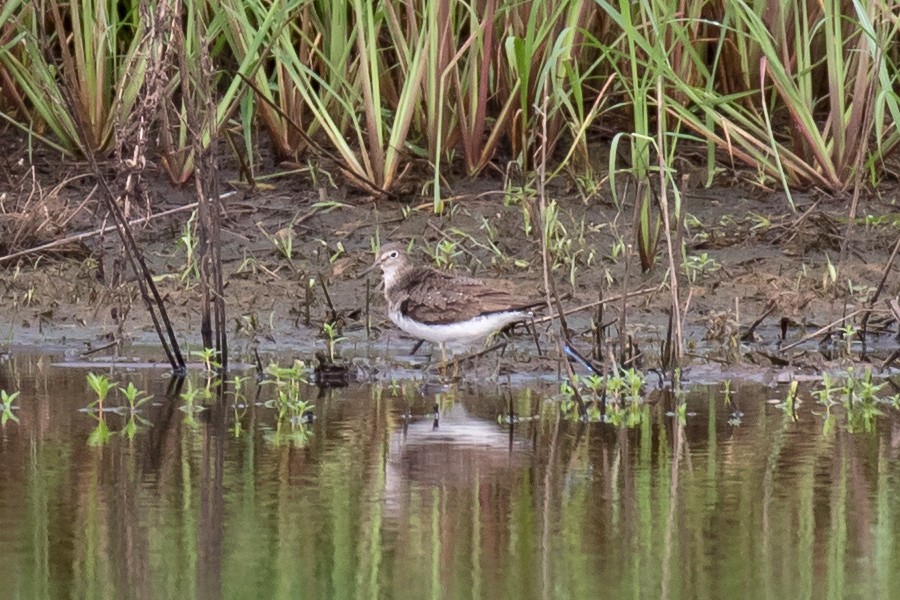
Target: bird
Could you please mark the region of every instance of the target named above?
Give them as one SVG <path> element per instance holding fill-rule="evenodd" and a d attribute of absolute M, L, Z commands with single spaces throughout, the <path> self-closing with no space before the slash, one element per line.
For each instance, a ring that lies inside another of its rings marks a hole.
<path fill-rule="evenodd" d="M 544 301 L 524 299 L 521 295 L 500 288 L 495 284 L 478 278 L 456 275 L 432 268 L 413 265 L 402 242 L 385 243 L 377 253 L 374 263 L 359 275 L 364 275 L 379 267 L 382 271 L 389 318 L 398 328 L 415 338 L 438 344 L 444 354 L 444 345 L 459 346 L 471 344 L 513 323 L 524 321 L 533 316 L 531 309 L 544 305 Z"/>

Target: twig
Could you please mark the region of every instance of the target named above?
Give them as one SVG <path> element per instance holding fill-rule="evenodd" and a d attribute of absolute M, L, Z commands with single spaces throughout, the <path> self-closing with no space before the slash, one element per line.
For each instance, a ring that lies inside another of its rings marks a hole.
<path fill-rule="evenodd" d="M 146 163 L 145 152 L 149 127 L 148 109 L 157 90 L 151 90 L 148 102 L 143 105 L 134 118 L 136 133 L 131 161 L 122 160 L 119 152 L 119 161 L 128 168 L 124 189 L 120 195 L 114 194 L 108 181 L 97 161 L 94 149 L 86 147 L 84 153 L 89 162 L 90 168 L 99 185 L 108 209 L 112 215 L 127 258 L 133 270 L 137 275 L 136 280 L 141 295 L 161 344 L 174 373 L 183 375 L 186 369 L 185 362 L 179 348 L 176 336 L 164 303 L 141 251 L 135 240 L 124 212 L 119 205 L 120 200 L 126 207 Z M 64 80 L 60 88 L 74 118 L 74 124 L 82 142 L 90 139 L 70 80 Z M 170 14 L 168 3 L 162 2 L 156 17 L 160 22 Z M 62 17 L 54 5 L 53 16 L 62 31 Z M 149 34 L 146 40 L 157 40 L 153 35 Z M 48 54 L 48 61 L 53 58 Z"/>
<path fill-rule="evenodd" d="M 895 259 L 900 249 L 900 235 L 897 240 L 890 256 L 886 262 L 883 269 L 881 278 L 875 292 L 867 303 L 867 308 L 872 309 L 877 301 L 884 288 L 887 278 L 892 268 Z M 868 322 L 871 313 L 866 313 L 861 320 L 861 338 L 865 338 Z"/>
<path fill-rule="evenodd" d="M 826 325 L 818 329 L 814 332 L 792 343 L 780 348 L 781 352 L 789 350 L 795 347 L 815 338 L 831 329 L 831 328 L 844 322 L 860 314 L 870 312 L 874 309 L 868 308 L 861 308 Z"/>
<path fill-rule="evenodd" d="M 461 357 L 454 359 L 458 364 L 474 360 L 490 353 L 504 348 L 508 345 L 508 341 L 504 340 L 493 345 L 485 349 L 467 354 Z"/>
<path fill-rule="evenodd" d="M 682 310 L 680 303 L 678 273 L 672 241 L 666 177 L 667 170 L 666 166 L 664 138 L 665 114 L 662 109 L 663 103 L 663 86 L 661 75 L 657 80 L 657 104 L 660 108 L 658 117 L 657 136 L 657 146 L 659 166 L 660 188 L 659 202 L 666 242 L 669 262 L 670 280 L 670 287 L 674 326 L 673 331 L 671 353 L 672 361 L 670 365 L 673 370 L 680 364 L 683 351 Z M 683 311 L 687 314 L 687 305 Z"/>
<path fill-rule="evenodd" d="M 103 234 L 116 229 L 117 225 L 109 225 L 90 231 L 76 234 L 63 238 L 38 246 L 0 257 L 0 263 L 1 263 L 34 253 L 44 251 L 70 243 L 87 239 Z M 148 216 L 136 219 L 127 222 L 129 227 L 145 223 L 153 220 L 180 212 L 197 208 L 198 204 L 197 202 L 164 211 Z M 219 196 L 220 200 L 235 194 L 237 192 L 231 191 Z"/>
<path fill-rule="evenodd" d="M 574 308 L 569 309 L 560 313 L 561 315 L 566 316 L 597 307 L 597 306 L 610 304 L 626 298 L 635 297 L 659 291 L 660 286 L 651 288 L 646 288 L 632 292 L 628 292 L 618 295 L 584 304 Z M 552 314 L 533 320 L 533 324 L 539 324 L 559 318 L 560 314 Z"/>
<path fill-rule="evenodd" d="M 758 327 L 776 308 L 776 303 L 770 303 L 767 309 L 757 320 L 753 322 L 741 336 L 741 341 L 748 341 Z"/>
<path fill-rule="evenodd" d="M 546 194 L 547 128 L 548 89 L 550 85 L 545 85 L 542 106 L 540 110 L 541 120 L 541 133 L 540 158 L 538 164 L 537 192 L 540 205 L 541 247 L 542 262 L 546 304 L 549 311 L 555 306 L 559 320 L 559 334 L 556 341 L 559 356 L 564 357 L 564 344 L 569 342 L 568 328 L 555 282 L 550 273 L 551 266 L 548 243 L 547 205 Z M 567 359 L 563 359 L 564 366 L 577 404 L 580 418 L 587 415 L 585 403 L 575 382 L 575 374 L 572 366 Z"/>
<path fill-rule="evenodd" d="M 815 209 L 822 200 L 816 200 L 813 204 L 791 223 L 784 226 L 784 231 L 775 237 L 771 242 L 773 245 L 779 243 L 781 239 L 790 234 L 790 236 L 785 240 L 785 244 L 791 242 L 798 234 L 800 225 Z"/>

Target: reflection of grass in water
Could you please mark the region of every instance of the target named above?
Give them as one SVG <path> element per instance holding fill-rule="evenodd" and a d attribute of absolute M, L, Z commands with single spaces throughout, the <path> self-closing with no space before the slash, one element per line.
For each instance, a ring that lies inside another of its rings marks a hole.
<path fill-rule="evenodd" d="M 200 388 L 195 388 L 189 378 L 186 383 L 186 389 L 180 394 L 180 398 L 185 402 L 177 408 L 185 414 L 184 421 L 189 427 L 194 428 L 198 427 L 199 423 L 196 419 L 196 415 L 207 408 L 197 402 L 211 397 L 210 387 Z"/>
<path fill-rule="evenodd" d="M 18 418 L 12 411 L 12 403 L 16 400 L 20 393 L 20 392 L 9 393 L 5 390 L 0 390 L 0 408 L 2 408 L 2 414 L 0 414 L 0 425 L 5 426 L 8 421 L 11 420 L 15 422 L 19 422 Z"/>
<path fill-rule="evenodd" d="M 884 408 L 900 409 L 900 392 L 888 397 L 880 395 L 888 382 L 876 383 L 873 379 L 872 369 L 867 367 L 861 378 L 851 367 L 844 378 L 834 378 L 827 372 L 823 374 L 821 386 L 811 392 L 819 404 L 825 407 L 826 411 L 823 426 L 823 433 L 832 434 L 838 425 L 836 415 L 832 409 L 840 405 L 845 411 L 847 432 L 873 432 L 877 418 L 885 415 Z"/>
<path fill-rule="evenodd" d="M 83 438 L 71 431 L 65 411 L 51 411 L 40 425 L 46 436 L 11 435 L 4 443 L 4 463 L 22 474 L 2 480 L 8 513 L 5 532 L 18 534 L 17 543 L 0 546 L 0 567 L 5 581 L 11 572 L 24 597 L 42 597 L 64 584 L 77 596 L 128 595 L 136 590 L 157 589 L 173 596 L 197 595 L 198 581 L 211 581 L 232 595 L 331 597 L 426 597 L 441 585 L 448 596 L 548 597 L 588 598 L 600 588 L 611 597 L 656 597 L 669 572 L 672 597 L 762 597 L 767 589 L 776 597 L 850 596 L 862 591 L 897 589 L 895 558 L 897 480 L 887 432 L 878 427 L 878 445 L 850 436 L 828 437 L 807 419 L 796 425 L 770 410 L 755 410 L 739 430 L 725 426 L 715 388 L 691 394 L 691 405 L 708 398 L 709 415 L 680 430 L 653 405 L 643 405 L 648 417 L 634 430 L 580 424 L 559 418 L 558 402 L 550 403 L 544 421 L 517 424 L 515 454 L 525 460 L 509 460 L 510 451 L 451 448 L 455 469 L 437 473 L 416 445 L 398 446 L 403 424 L 397 418 L 407 392 L 419 399 L 416 384 L 385 382 L 380 402 L 362 392 L 349 402 L 317 402 L 329 419 L 328 443 L 309 442 L 303 453 L 272 451 L 275 438 L 258 429 L 239 442 L 214 434 L 205 438 L 173 420 L 161 449 L 113 443 L 101 452 L 83 452 Z M 141 559 L 123 573 L 109 558 L 131 543 Z M 735 390 L 733 402 L 746 404 L 756 389 L 763 399 L 767 390 L 756 384 Z M 27 427 L 36 427 L 37 404 L 20 399 Z M 533 408 L 525 391 L 513 400 L 525 415 Z M 819 560 L 828 569 L 827 578 L 809 571 Z M 860 556 L 870 557 L 872 569 L 859 569 Z M 39 387 L 53 379 L 38 371 Z M 704 568 L 684 567 L 695 556 Z M 474 400 L 462 389 L 459 402 Z M 751 586 L 757 593 L 735 593 Z M 222 560 L 210 566 L 203 557 Z"/>
<path fill-rule="evenodd" d="M 561 385 L 561 408 L 564 414 L 574 419 L 578 418 L 577 404 L 575 400 L 576 390 L 588 403 L 585 419 L 590 422 L 607 422 L 618 426 L 633 427 L 640 425 L 650 414 L 645 410 L 647 406 L 644 390 L 647 378 L 645 374 L 633 368 L 628 368 L 606 376 L 595 374 L 586 377 L 576 375 L 572 382 L 564 381 Z M 682 420 L 684 416 L 683 403 L 678 408 L 678 415 Z"/>
<path fill-rule="evenodd" d="M 96 397 L 88 404 L 87 411 L 98 421 L 88 438 L 88 446 L 101 446 L 107 444 L 111 436 L 116 433 L 123 435 L 129 440 L 133 440 L 138 431 L 151 425 L 148 420 L 139 415 L 140 408 L 153 397 L 136 387 L 132 381 L 125 387 L 111 380 L 105 375 L 98 375 L 91 372 L 86 377 L 86 381 Z M 127 417 L 124 427 L 118 432 L 111 431 L 105 417 L 106 413 L 110 412 Z M 107 406 L 110 393 L 117 392 L 125 399 L 125 406 Z"/>
<path fill-rule="evenodd" d="M 275 410 L 276 420 L 275 430 L 264 435 L 267 441 L 276 445 L 285 445 L 304 446 L 312 434 L 307 425 L 312 416 L 313 404 L 302 397 L 301 385 L 308 384 L 306 364 L 296 359 L 290 367 L 281 367 L 273 362 L 267 367 L 266 374 L 273 378 L 262 383 L 275 386 L 275 394 L 273 398 L 265 402 L 264 406 Z"/>

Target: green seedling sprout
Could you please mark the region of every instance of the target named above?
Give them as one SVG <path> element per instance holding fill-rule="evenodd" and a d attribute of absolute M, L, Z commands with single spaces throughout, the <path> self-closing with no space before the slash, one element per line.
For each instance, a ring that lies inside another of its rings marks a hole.
<path fill-rule="evenodd" d="M 326 341 L 330 360 L 334 362 L 336 355 L 336 344 L 346 339 L 346 338 L 339 336 L 339 327 L 332 323 L 326 322 L 321 326 L 326 337 Z"/>
<path fill-rule="evenodd" d="M 13 410 L 12 403 L 19 397 L 20 392 L 9 393 L 5 390 L 0 390 L 0 409 L 2 409 L 2 414 L 0 414 L 0 426 L 5 426 L 7 422 L 11 420 L 18 423 L 20 419 L 12 412 Z"/>
<path fill-rule="evenodd" d="M 291 367 L 285 368 L 273 363 L 267 367 L 266 372 L 272 378 L 264 383 L 276 386 L 275 396 L 263 405 L 276 411 L 276 430 L 266 438 L 275 445 L 291 444 L 297 446 L 303 446 L 312 432 L 306 427 L 306 419 L 314 408 L 313 404 L 303 399 L 301 385 L 307 383 L 305 363 L 296 359 Z"/>
<path fill-rule="evenodd" d="M 837 282 L 837 269 L 831 261 L 827 253 L 826 256 L 826 265 L 824 269 L 822 283 L 823 290 L 827 291 L 829 288 Z"/>
<path fill-rule="evenodd" d="M 105 445 L 108 441 L 110 436 L 110 432 L 108 426 L 105 421 L 104 410 L 104 404 L 111 390 L 116 389 L 118 385 L 110 381 L 108 377 L 91 373 L 86 376 L 87 383 L 96 395 L 96 399 L 89 404 L 90 407 L 96 407 L 97 415 L 96 413 L 97 425 L 88 437 L 88 445 L 93 447 Z"/>
<path fill-rule="evenodd" d="M 141 406 L 150 401 L 152 397 L 137 388 L 133 382 L 129 382 L 126 388 L 117 388 L 125 399 L 128 405 L 128 419 L 122 432 L 129 440 L 133 440 L 141 425 L 150 425 L 146 419 L 142 419 L 137 413 Z"/>
<path fill-rule="evenodd" d="M 197 404 L 198 400 L 201 396 L 204 390 L 200 388 L 194 388 L 190 379 L 188 378 L 186 388 L 179 396 L 185 403 L 177 408 L 186 414 L 185 423 L 194 428 L 198 424 L 195 417 L 196 414 L 203 411 L 206 407 Z"/>
<path fill-rule="evenodd" d="M 205 348 L 199 351 L 194 351 L 190 354 L 195 358 L 198 358 L 202 360 L 205 370 L 210 373 L 217 371 L 221 368 L 221 364 L 215 360 L 217 352 L 214 348 Z"/>
<path fill-rule="evenodd" d="M 851 356 L 852 352 L 853 339 L 857 333 L 857 328 L 853 324 L 849 322 L 839 329 L 843 341 L 844 339 L 846 356 Z"/>
<path fill-rule="evenodd" d="M 726 379 L 723 383 L 724 404 L 729 407 L 732 403 L 732 379 Z"/>
<path fill-rule="evenodd" d="M 682 270 L 691 282 L 695 282 L 698 278 L 706 275 L 719 269 L 721 265 L 706 252 L 697 256 L 695 255 L 686 257 L 682 265 Z"/>
<path fill-rule="evenodd" d="M 103 406 L 110 392 L 118 387 L 117 383 L 112 382 L 104 375 L 98 375 L 91 372 L 86 377 L 87 383 L 96 395 L 96 399 L 88 405 L 92 407 L 97 406 L 97 411 L 103 413 Z"/>
<path fill-rule="evenodd" d="M 135 412 L 143 405 L 152 399 L 152 396 L 138 389 L 133 382 L 129 382 L 125 388 L 119 387 L 115 388 L 122 394 L 128 404 L 129 412 Z"/>
<path fill-rule="evenodd" d="M 196 250 L 199 242 L 195 226 L 198 212 L 194 210 L 185 225 L 181 235 L 178 239 L 178 244 L 184 247 L 185 251 L 185 266 L 180 276 L 182 283 L 186 283 L 192 279 L 198 281 L 200 277 L 199 268 L 196 257 Z"/>
<path fill-rule="evenodd" d="M 447 239 L 443 239 L 436 244 L 433 251 L 429 252 L 436 267 L 450 270 L 456 266 L 456 259 L 463 252 L 458 249 L 458 243 Z"/>

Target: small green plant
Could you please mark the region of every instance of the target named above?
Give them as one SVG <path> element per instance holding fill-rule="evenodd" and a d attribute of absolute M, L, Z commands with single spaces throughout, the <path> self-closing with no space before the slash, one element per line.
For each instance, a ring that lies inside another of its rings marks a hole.
<path fill-rule="evenodd" d="M 98 412 L 102 413 L 104 409 L 104 404 L 110 392 L 118 387 L 118 384 L 112 382 L 104 375 L 98 375 L 91 372 L 86 376 L 87 383 L 94 392 L 96 397 L 88 406 L 95 407 Z"/>
<path fill-rule="evenodd" d="M 215 372 L 221 369 L 221 364 L 216 360 L 217 352 L 214 348 L 204 348 L 203 350 L 191 352 L 191 355 L 195 358 L 201 359 L 204 365 L 205 370 L 210 373 Z"/>
<path fill-rule="evenodd" d="M 732 379 L 726 379 L 723 383 L 723 388 L 724 402 L 726 406 L 730 406 L 732 403 Z"/>
<path fill-rule="evenodd" d="M 458 257 L 463 253 L 458 247 L 458 242 L 446 239 L 441 239 L 435 246 L 433 250 L 425 250 L 431 257 L 434 264 L 437 268 L 441 268 L 449 270 L 453 269 L 456 265 Z"/>
<path fill-rule="evenodd" d="M 576 409 L 577 405 L 574 400 L 576 389 L 587 405 L 593 398 L 592 403 L 586 407 L 584 419 L 590 422 L 601 421 L 630 428 L 639 425 L 648 414 L 646 410 L 647 406 L 643 393 L 646 383 L 646 375 L 630 367 L 614 374 L 603 376 L 595 374 L 585 377 L 576 375 L 571 382 L 563 380 L 560 390 L 560 407 L 563 413 L 579 419 Z M 599 403 L 601 398 L 605 398 L 605 415 Z"/>
<path fill-rule="evenodd" d="M 89 404 L 89 408 L 94 409 L 96 413 L 97 424 L 89 436 L 88 441 L 88 445 L 93 447 L 105 445 L 108 441 L 110 437 L 110 431 L 108 425 L 105 420 L 104 405 L 110 391 L 117 388 L 117 384 L 110 381 L 108 377 L 92 373 L 88 373 L 86 379 L 89 386 L 94 392 L 96 396 L 94 400 Z"/>
<path fill-rule="evenodd" d="M 346 338 L 340 336 L 340 327 L 334 323 L 324 322 L 322 326 L 326 341 L 330 360 L 333 363 L 336 357 L 336 345 L 340 342 L 345 340 Z"/>
<path fill-rule="evenodd" d="M 110 431 L 106 422 L 104 413 L 98 412 L 96 416 L 97 421 L 97 425 L 92 431 L 88 438 L 88 445 L 92 447 L 101 446 L 107 444 L 110 438 Z"/>
<path fill-rule="evenodd" d="M 191 427 L 197 427 L 196 415 L 207 408 L 199 403 L 202 398 L 203 389 L 194 387 L 190 379 L 188 379 L 185 390 L 179 395 L 184 403 L 179 408 L 180 411 L 184 412 L 186 416 L 184 419 L 186 424 Z"/>
<path fill-rule="evenodd" d="M 130 412 L 134 412 L 153 398 L 153 397 L 138 389 L 133 382 L 129 382 L 125 388 L 117 387 L 120 394 L 125 398 Z"/>
<path fill-rule="evenodd" d="M 792 380 L 789 385 L 788 392 L 783 402 L 775 406 L 781 409 L 795 422 L 798 420 L 796 409 L 800 401 L 798 392 L 799 386 L 799 382 L 795 380 Z"/>
<path fill-rule="evenodd" d="M 178 239 L 178 245 L 183 247 L 185 252 L 185 265 L 180 275 L 180 280 L 186 284 L 192 281 L 197 281 L 200 277 L 199 266 L 197 260 L 197 247 L 199 243 L 196 224 L 197 214 L 196 209 L 185 224 L 181 235 Z"/>
<path fill-rule="evenodd" d="M 119 387 L 117 388 L 119 392 L 124 398 L 127 404 L 127 413 L 128 419 L 122 431 L 122 432 L 129 440 L 133 440 L 136 434 L 142 426 L 149 426 L 150 422 L 141 417 L 137 414 L 141 406 L 150 401 L 152 397 L 136 387 L 133 382 L 129 382 L 125 388 Z"/>
<path fill-rule="evenodd" d="M 263 383 L 275 386 L 275 396 L 263 404 L 268 408 L 274 409 L 276 413 L 276 429 L 266 438 L 271 442 L 277 445 L 288 444 L 299 446 L 304 446 L 312 432 L 307 428 L 307 424 L 312 415 L 314 405 L 310 402 L 303 399 L 302 392 L 302 386 L 307 383 L 307 372 L 305 363 L 296 359 L 290 367 L 282 367 L 273 363 L 268 366 L 265 373 L 272 378 Z"/>
<path fill-rule="evenodd" d="M 289 264 L 293 267 L 293 263 L 294 249 L 293 245 L 294 237 L 294 231 L 293 227 L 286 227 L 277 231 L 271 239 L 278 252 L 287 260 Z"/>
<path fill-rule="evenodd" d="M 811 392 L 811 394 L 818 400 L 816 401 L 829 409 L 838 402 L 833 397 L 841 392 L 845 389 L 837 386 L 835 381 L 829 373 L 825 372 L 822 379 L 822 387 Z"/>
<path fill-rule="evenodd" d="M 612 262 L 617 262 L 625 255 L 626 247 L 624 239 L 617 234 L 615 239 L 610 247 L 610 250 L 606 257 Z"/>
<path fill-rule="evenodd" d="M 335 251 L 330 254 L 329 259 L 329 263 L 334 264 L 341 256 L 346 254 L 345 248 L 342 242 L 338 241 L 335 247 Z"/>
<path fill-rule="evenodd" d="M 5 390 L 0 389 L 0 410 L 2 410 L 2 414 L 0 414 L 0 425 L 5 426 L 7 422 L 11 420 L 15 422 L 19 422 L 19 418 L 13 413 L 13 408 L 12 404 L 19 396 L 20 392 L 9 393 Z"/>
<path fill-rule="evenodd" d="M 714 258 L 710 257 L 708 253 L 704 252 L 698 256 L 694 255 L 686 257 L 682 265 L 682 269 L 685 274 L 692 283 L 701 277 L 718 270 L 721 266 Z"/>
<path fill-rule="evenodd" d="M 825 410 L 825 421 L 823 425 L 823 431 L 830 434 L 838 425 L 833 407 L 839 406 L 843 408 L 846 419 L 846 428 L 850 433 L 860 431 L 869 432 L 873 430 L 876 419 L 884 414 L 882 409 L 886 407 L 900 408 L 900 394 L 884 398 L 882 393 L 887 382 L 875 383 L 871 368 L 867 368 L 861 378 L 851 367 L 844 378 L 835 378 L 825 372 L 819 388 L 812 391 L 812 395 Z"/>
<path fill-rule="evenodd" d="M 841 337 L 844 342 L 844 347 L 846 355 L 849 358 L 852 354 L 852 347 L 857 333 L 857 329 L 853 324 L 849 322 L 839 329 Z"/>
<path fill-rule="evenodd" d="M 684 400 L 680 400 L 676 406 L 675 415 L 678 421 L 679 425 L 685 425 L 688 416 L 687 409 L 687 404 Z"/>
<path fill-rule="evenodd" d="M 836 283 L 838 275 L 836 266 L 831 262 L 830 258 L 826 253 L 826 264 L 823 271 L 822 284 L 823 290 L 826 291 Z"/>
<path fill-rule="evenodd" d="M 750 211 L 748 219 L 752 224 L 749 231 L 763 230 L 764 231 L 769 230 L 772 226 L 772 218 Z"/>
<path fill-rule="evenodd" d="M 231 393 L 233 397 L 232 408 L 234 417 L 234 421 L 231 430 L 235 438 L 239 438 L 243 432 L 242 425 L 242 419 L 247 410 L 247 400 L 244 396 L 244 385 L 251 377 L 235 376 L 230 382 L 232 386 Z"/>

